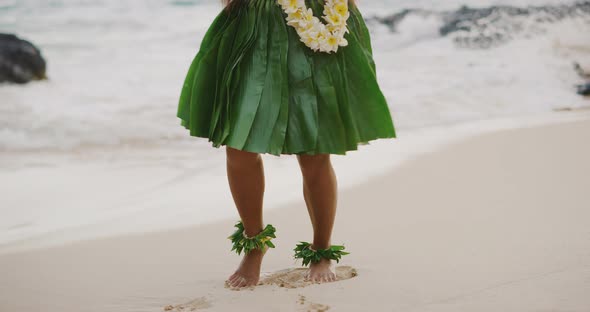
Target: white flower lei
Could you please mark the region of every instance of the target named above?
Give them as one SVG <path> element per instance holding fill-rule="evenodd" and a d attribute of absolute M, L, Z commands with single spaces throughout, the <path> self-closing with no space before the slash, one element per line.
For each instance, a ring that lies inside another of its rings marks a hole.
<path fill-rule="evenodd" d="M 327 22 L 327 26 L 318 17 L 314 16 L 311 8 L 307 8 L 304 0 L 277 0 L 278 4 L 282 7 L 283 11 L 288 14 L 287 19 L 287 24 L 295 28 L 302 42 L 312 50 L 330 53 L 338 50 L 339 46 L 347 46 L 348 42 L 344 37 L 345 33 L 349 32 L 347 25 L 347 20 L 350 15 L 348 8 L 348 0 L 325 0 L 324 9 L 322 18 Z"/>

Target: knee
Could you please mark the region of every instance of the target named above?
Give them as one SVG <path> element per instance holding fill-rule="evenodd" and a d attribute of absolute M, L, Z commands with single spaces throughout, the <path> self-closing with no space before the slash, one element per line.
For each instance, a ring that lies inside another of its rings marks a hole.
<path fill-rule="evenodd" d="M 323 172 L 323 169 L 328 168 L 331 164 L 330 154 L 319 154 L 315 155 L 299 155 L 297 156 L 302 173 L 306 177 L 312 177 L 319 172 Z"/>
<path fill-rule="evenodd" d="M 261 157 L 259 153 L 250 152 L 237 149 L 227 146 L 226 149 L 226 156 L 228 165 L 235 167 L 239 167 L 243 166 L 245 167 L 249 167 L 255 164 L 260 161 L 261 161 Z"/>

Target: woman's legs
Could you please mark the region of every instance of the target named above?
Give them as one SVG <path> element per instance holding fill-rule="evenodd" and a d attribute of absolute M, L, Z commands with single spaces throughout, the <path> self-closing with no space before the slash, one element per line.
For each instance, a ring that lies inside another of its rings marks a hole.
<path fill-rule="evenodd" d="M 331 163 L 330 154 L 306 155 L 297 155 L 303 178 L 303 191 L 306 204 L 313 228 L 314 235 L 312 248 L 317 249 L 324 249 L 330 247 L 331 243 L 331 236 L 335 218 L 337 201 L 337 181 L 335 173 Z M 336 277 L 334 271 L 331 269 L 332 265 L 331 260 L 324 259 L 320 262 L 310 264 L 309 279 L 315 282 L 335 281 Z"/>
<path fill-rule="evenodd" d="M 317 155 L 297 155 L 303 178 L 303 191 L 306 204 L 313 228 L 314 235 L 312 247 L 316 249 L 328 248 L 331 244 L 331 235 L 335 219 L 337 199 L 337 182 L 335 173 L 330 160 L 330 154 L 321 154 Z M 253 236 L 264 229 L 263 215 L 263 199 L 265 186 L 263 162 L 260 154 L 226 147 L 228 181 L 232 195 L 245 229 L 246 235 Z M 259 280 L 262 259 L 267 249 L 267 247 L 263 250 L 254 250 L 244 256 L 238 268 L 227 280 L 228 284 L 234 287 L 240 287 L 256 285 Z M 323 259 L 322 262 L 310 264 L 309 280 L 319 282 L 332 281 L 336 279 L 330 260 Z"/>
<path fill-rule="evenodd" d="M 263 199 L 265 184 L 263 162 L 260 154 L 239 150 L 226 146 L 227 174 L 230 188 L 232 196 L 244 226 L 246 236 L 254 236 L 263 230 Z M 259 280 L 262 259 L 268 247 L 263 250 L 254 250 L 244 256 L 237 270 L 228 278 L 227 283 L 231 286 L 236 287 L 240 287 L 256 285 Z"/>

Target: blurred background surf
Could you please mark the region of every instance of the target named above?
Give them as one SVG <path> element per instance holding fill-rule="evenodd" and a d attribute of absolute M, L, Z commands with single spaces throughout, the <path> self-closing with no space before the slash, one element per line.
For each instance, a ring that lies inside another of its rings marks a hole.
<path fill-rule="evenodd" d="M 149 212 L 145 205 L 125 205 L 118 210 L 97 199 L 104 198 L 93 191 L 74 190 L 84 198 L 74 202 L 64 201 L 80 173 L 62 175 L 62 171 L 24 175 L 23 168 L 60 166 L 71 162 L 71 157 L 90 150 L 103 156 L 102 161 L 112 161 L 124 149 L 129 161 L 118 168 L 140 167 L 151 161 L 180 167 L 174 172 L 163 169 L 155 184 L 129 179 L 129 172 L 114 182 L 106 172 L 99 187 L 121 189 L 123 193 L 143 192 L 183 180 L 190 171 L 201 180 L 192 182 L 204 196 L 213 189 L 223 193 L 224 203 L 231 203 L 225 185 L 224 159 L 206 140 L 191 138 L 176 117 L 178 96 L 187 70 L 209 25 L 222 8 L 218 1 L 178 0 L 0 0 L 0 33 L 13 33 L 36 44 L 47 61 L 47 80 L 22 85 L 0 84 L 0 167 L 5 173 L 2 183 L 7 193 L 1 202 L 0 242 L 11 242 L 42 235 L 69 227 L 119 220 L 122 228 L 130 229 L 127 217 L 142 223 L 138 228 L 151 228 L 203 222 L 222 214 L 206 208 L 198 209 L 170 194 L 162 194 L 160 200 L 149 203 L 157 212 Z M 439 127 L 439 137 L 451 136 L 445 127 L 469 122 L 589 107 L 589 100 L 575 93 L 575 85 L 582 80 L 573 69 L 574 62 L 590 67 L 590 1 L 490 0 L 359 0 L 358 4 L 371 32 L 378 79 L 387 98 L 400 138 L 421 129 Z M 299 192 L 292 191 L 289 196 L 270 195 L 269 203 L 299 196 Z M 70 181 L 58 189 L 47 189 L 53 179 Z M 144 147 L 165 147 L 157 152 L 133 154 Z M 19 191 L 27 187 L 31 190 L 25 195 L 13 195 Z M 351 172 L 349 176 L 366 175 L 367 171 Z M 396 160 L 385 157 L 377 164 Z M 79 205 L 94 201 L 95 205 Z M 227 209 L 225 215 L 236 212 Z"/>
<path fill-rule="evenodd" d="M 37 44 L 48 61 L 48 81 L 26 85 L 1 85 L 0 90 L 2 104 L 0 118 L 0 150 L 67 149 L 84 145 L 115 145 L 123 143 L 160 143 L 171 140 L 188 140 L 186 131 L 179 126 L 174 111 L 182 80 L 208 26 L 221 7 L 217 1 L 113 0 L 1 0 L 0 5 L 0 31 L 18 35 Z M 515 1 L 481 0 L 446 1 L 360 0 L 359 6 L 372 31 L 379 80 L 390 104 L 395 123 L 402 131 L 409 128 L 532 112 L 547 111 L 564 106 L 582 106 L 588 103 L 572 91 L 579 79 L 572 68 L 572 62 L 587 60 L 590 49 L 590 2 L 525 0 Z M 501 12 L 476 20 L 474 13 L 463 22 L 488 26 L 484 29 L 459 30 L 442 37 L 439 29 L 445 25 L 445 13 L 456 11 L 461 6 L 488 9 L 496 5 L 508 5 L 524 8 L 530 5 L 549 10 L 511 15 Z M 495 32 L 498 36 L 491 47 L 463 46 L 455 39 L 476 37 Z M 373 17 L 385 18 L 413 7 L 429 11 L 409 13 L 394 26 Z"/>

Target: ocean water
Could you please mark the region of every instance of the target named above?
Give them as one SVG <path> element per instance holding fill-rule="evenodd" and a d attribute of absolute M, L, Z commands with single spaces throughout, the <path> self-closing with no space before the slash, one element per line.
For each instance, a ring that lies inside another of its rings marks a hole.
<path fill-rule="evenodd" d="M 196 52 L 206 29 L 221 7 L 217 1 L 181 0 L 0 0 L 0 31 L 14 33 L 39 45 L 48 62 L 48 81 L 32 83 L 24 86 L 1 85 L 0 150 L 70 149 L 82 145 L 116 145 L 129 142 L 158 143 L 163 141 L 187 139 L 185 130 L 179 126 L 174 110 L 186 70 Z M 474 49 L 457 47 L 451 36 L 441 37 L 437 31 L 442 23 L 440 16 L 410 15 L 399 24 L 396 34 L 380 23 L 371 23 L 379 80 L 389 102 L 396 124 L 401 130 L 428 125 L 442 124 L 514 114 L 545 111 L 564 106 L 582 106 L 588 103 L 574 93 L 574 85 L 580 81 L 572 69 L 572 61 L 588 63 L 590 44 L 590 16 L 567 18 L 555 23 L 537 23 L 534 16 L 506 20 L 527 28 L 516 39 L 491 49 Z M 428 0 L 359 0 L 359 6 L 365 17 L 386 16 L 407 8 L 432 8 L 435 3 L 437 11 L 452 10 L 464 5 L 483 7 L 500 4 L 544 6 L 575 3 L 571 1 L 538 1 L 450 0 L 441 2 Z"/>
<path fill-rule="evenodd" d="M 202 201 L 202 205 L 232 205 L 226 187 L 223 154 L 204 139 L 191 138 L 176 117 L 178 96 L 188 67 L 208 26 L 222 7 L 215 0 L 0 0 L 0 32 L 13 33 L 38 45 L 47 61 L 49 80 L 22 85 L 0 84 L 0 185 L 6 191 L 0 199 L 0 244 L 43 236 L 69 228 L 89 227 L 107 221 L 111 227 L 94 233 L 116 232 L 113 224 L 120 224 L 118 231 L 162 228 L 206 222 L 235 212 L 231 210 L 216 212 L 192 207 L 178 189 L 132 202 L 104 201 L 106 195 L 140 194 L 189 179 L 198 186 L 195 197 L 217 192 L 226 195 Z M 359 7 L 366 19 L 371 32 L 379 82 L 387 98 L 399 136 L 404 137 L 432 128 L 449 129 L 462 124 L 508 117 L 541 114 L 561 109 L 587 107 L 590 103 L 575 93 L 575 85 L 582 82 L 573 69 L 573 61 L 590 68 L 590 14 L 576 7 L 583 7 L 584 1 L 496 0 L 358 0 Z M 464 5 L 475 8 L 488 8 L 497 4 L 554 9 L 515 16 L 499 13 L 484 19 L 465 21 L 472 28 L 444 36 L 439 32 L 449 14 Z M 115 161 L 120 171 L 106 172 L 92 183 L 105 191 L 83 191 L 72 201 L 69 190 L 88 169 L 59 169 L 73 162 L 84 163 L 85 159 L 70 156 L 88 149 L 102 151 L 104 162 Z M 376 166 L 355 171 L 349 164 L 340 171 L 345 182 L 380 172 L 385 164 L 397 161 L 395 157 L 375 161 Z M 142 171 L 123 171 L 146 164 L 168 165 L 174 169 L 149 172 L 160 175 L 160 180 L 138 182 L 129 177 Z M 299 181 L 275 187 L 267 202 L 274 205 L 301 195 L 292 189 Z M 380 21 L 405 9 L 421 9 L 407 15 L 394 28 Z M 177 150 L 148 155 L 135 151 L 147 146 L 176 146 Z M 281 160 L 270 164 L 271 180 L 273 171 L 296 174 L 296 169 Z M 490 36 L 496 38 L 491 46 L 462 45 L 463 40 Z M 457 131 L 442 130 L 426 142 L 435 144 L 456 135 Z M 108 179 L 115 176 L 119 179 L 115 184 Z M 65 240 L 66 233 L 54 240 Z"/>

